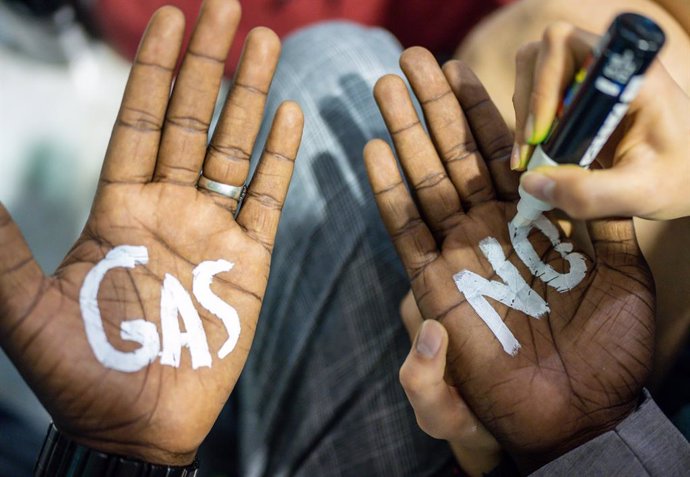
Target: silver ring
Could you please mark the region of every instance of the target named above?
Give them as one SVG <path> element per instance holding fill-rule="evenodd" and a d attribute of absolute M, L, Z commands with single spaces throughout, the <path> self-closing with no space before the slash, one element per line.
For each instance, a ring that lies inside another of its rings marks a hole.
<path fill-rule="evenodd" d="M 247 190 L 247 185 L 238 186 L 230 185 L 214 181 L 201 174 L 198 181 L 197 187 L 199 187 L 222 195 L 236 200 L 240 203 L 243 198 Z"/>

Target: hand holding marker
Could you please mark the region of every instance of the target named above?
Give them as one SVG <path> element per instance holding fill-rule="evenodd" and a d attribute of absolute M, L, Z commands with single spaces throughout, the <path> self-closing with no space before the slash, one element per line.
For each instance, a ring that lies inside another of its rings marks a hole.
<path fill-rule="evenodd" d="M 665 37 L 660 28 L 649 19 L 636 14 L 626 13 L 616 18 L 594 52 L 577 75 L 565 97 L 561 108 L 563 112 L 552 127 L 547 139 L 535 149 L 527 169 L 533 170 L 542 166 L 555 166 L 569 164 L 587 168 L 597 156 L 608 139 L 622 119 L 639 90 L 642 83 L 642 76 L 653 61 L 663 44 Z M 552 209 L 552 205 L 531 195 L 521 186 L 520 191 L 521 199 L 514 221 L 515 225 L 523 226 L 528 224 L 544 211 Z M 520 92 L 516 87 L 516 99 Z"/>

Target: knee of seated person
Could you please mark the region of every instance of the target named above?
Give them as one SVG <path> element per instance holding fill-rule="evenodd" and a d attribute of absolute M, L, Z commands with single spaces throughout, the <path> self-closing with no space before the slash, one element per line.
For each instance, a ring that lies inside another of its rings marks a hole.
<path fill-rule="evenodd" d="M 653 18 L 665 31 L 668 41 L 661 53 L 661 60 L 673 78 L 686 92 L 690 92 L 690 71 L 687 67 L 687 56 L 690 49 L 690 35 L 671 14 L 653 0 L 609 0 L 605 3 L 598 0 L 580 0 L 575 7 L 571 0 L 521 0 L 499 10 L 475 27 L 467 36 L 456 52 L 456 57 L 466 62 L 483 82 L 509 126 L 514 127 L 514 111 L 511 99 L 515 81 L 514 60 L 519 48 L 528 42 L 540 40 L 546 28 L 556 22 L 567 22 L 587 31 L 602 35 L 615 15 L 624 11 L 634 11 Z"/>
<path fill-rule="evenodd" d="M 402 49 L 398 41 L 391 33 L 384 29 L 376 27 L 370 27 L 348 21 L 337 20 L 321 22 L 300 29 L 288 35 L 284 42 L 283 49 L 283 60 L 288 62 L 292 65 L 297 65 L 301 62 L 311 65 L 327 62 L 332 62 L 341 60 L 339 52 L 345 50 L 356 51 L 365 49 L 370 52 L 382 54 L 387 57 L 391 54 L 397 58 Z M 328 74 L 328 70 L 324 70 L 324 74 Z"/>

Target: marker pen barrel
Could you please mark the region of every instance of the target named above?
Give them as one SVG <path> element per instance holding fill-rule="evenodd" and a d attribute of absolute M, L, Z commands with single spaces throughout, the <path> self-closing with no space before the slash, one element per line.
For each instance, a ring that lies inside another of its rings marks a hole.
<path fill-rule="evenodd" d="M 665 36 L 661 28 L 648 18 L 635 13 L 625 13 L 616 17 L 590 58 L 581 69 L 563 100 L 562 108 L 563 114 L 554 122 L 547 140 L 536 147 L 528 165 L 528 170 L 547 165 L 575 164 L 585 168 L 589 167 L 624 116 L 642 84 L 643 75 L 665 42 Z M 542 212 L 551 210 L 553 206 L 532 196 L 520 186 L 519 192 L 521 197 L 513 224 L 517 226 L 525 226 L 537 218 Z"/>

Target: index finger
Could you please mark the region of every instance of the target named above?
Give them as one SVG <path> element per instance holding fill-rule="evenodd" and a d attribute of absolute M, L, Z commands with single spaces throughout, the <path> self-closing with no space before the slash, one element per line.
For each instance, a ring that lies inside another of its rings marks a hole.
<path fill-rule="evenodd" d="M 577 69 L 584 63 L 586 58 L 590 53 L 596 37 L 565 22 L 557 22 L 547 28 L 544 33 L 542 43 L 537 57 L 532 88 L 530 95 L 529 113 L 524 124 L 525 129 L 523 133 L 524 140 L 531 144 L 538 144 L 545 140 L 549 132 L 563 94 L 575 75 Z"/>

